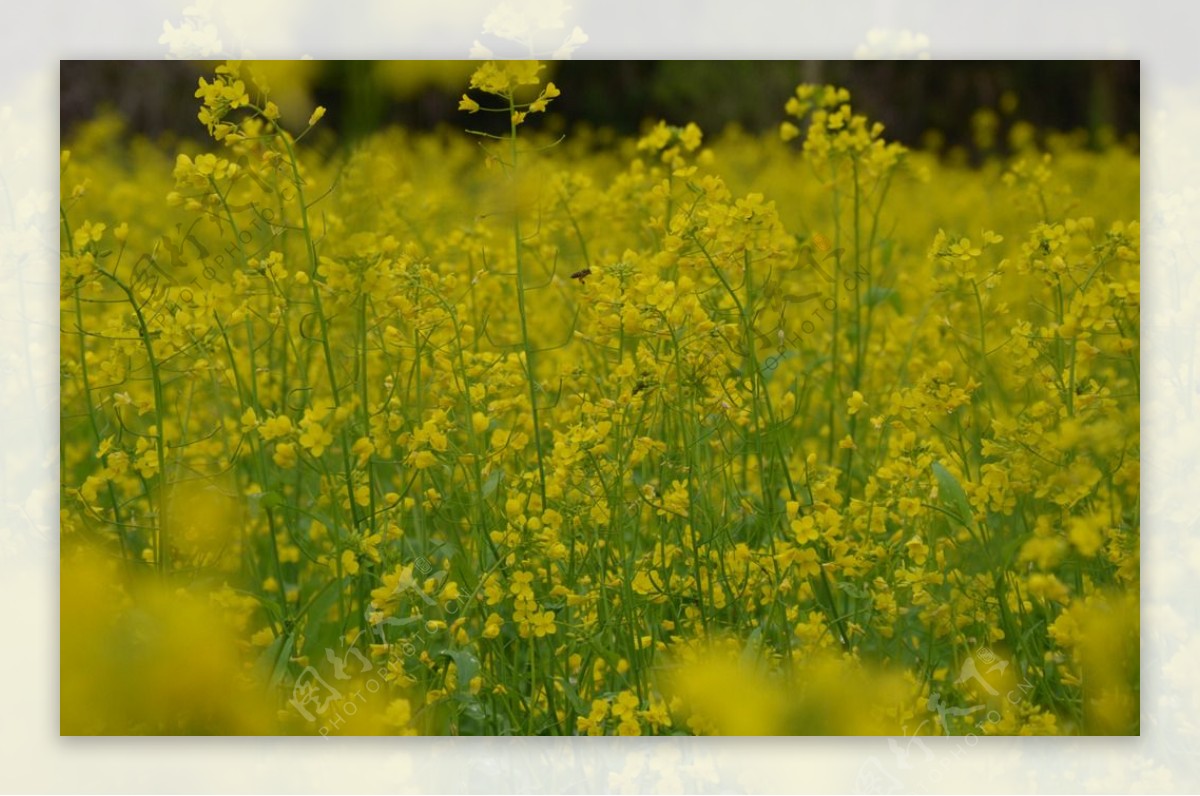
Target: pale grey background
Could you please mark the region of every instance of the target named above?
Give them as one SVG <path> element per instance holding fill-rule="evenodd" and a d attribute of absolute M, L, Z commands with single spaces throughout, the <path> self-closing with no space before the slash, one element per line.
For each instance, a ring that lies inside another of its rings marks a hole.
<path fill-rule="evenodd" d="M 0 332 L 0 638 L 6 643 L 0 658 L 0 787 L 22 791 L 159 792 L 250 791 L 730 792 L 1195 791 L 1200 785 L 1200 626 L 1198 509 L 1200 430 L 1196 338 L 1200 105 L 1194 6 L 1182 3 L 1027 0 L 1003 3 L 906 1 L 768 2 L 697 0 L 468 0 L 434 3 L 393 0 L 231 0 L 101 3 L 61 0 L 49 4 L 6 4 L 0 62 Z M 484 55 L 484 47 L 500 57 L 536 55 L 584 58 L 839 58 L 852 57 L 1015 58 L 1140 58 L 1143 62 L 1144 397 L 1143 738 L 1111 739 L 926 739 L 929 756 L 914 748 L 905 770 L 885 739 L 67 739 L 57 736 L 57 278 L 58 58 L 207 57 L 425 58 Z"/>

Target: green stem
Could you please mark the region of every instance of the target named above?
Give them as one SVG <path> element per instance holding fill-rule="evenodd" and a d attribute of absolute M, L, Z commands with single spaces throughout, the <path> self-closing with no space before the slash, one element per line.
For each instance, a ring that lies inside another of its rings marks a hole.
<path fill-rule="evenodd" d="M 546 481 L 544 465 L 544 454 L 537 396 L 535 357 L 535 351 L 530 342 L 525 301 L 525 287 L 522 254 L 520 219 L 520 209 L 517 203 L 517 187 L 516 182 L 518 151 L 516 125 L 516 108 L 514 98 L 509 94 L 510 116 L 510 165 L 514 188 L 513 227 L 516 269 L 518 306 L 521 328 L 521 337 L 529 390 L 534 439 L 539 475 L 539 484 L 542 501 L 542 509 L 546 509 Z"/>

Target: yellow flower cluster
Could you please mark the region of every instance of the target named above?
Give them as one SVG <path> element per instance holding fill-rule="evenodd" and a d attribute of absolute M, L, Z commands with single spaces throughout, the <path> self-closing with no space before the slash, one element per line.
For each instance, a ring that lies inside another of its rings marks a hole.
<path fill-rule="evenodd" d="M 480 65 L 459 108 L 505 114 L 507 135 L 477 139 L 384 129 L 347 154 L 323 153 L 283 128 L 265 85 L 232 62 L 199 82 L 200 120 L 219 145 L 127 143 L 118 120 L 100 119 L 69 141 L 62 186 L 63 732 L 377 734 L 1136 733 L 1139 515 L 1139 160 L 1128 147 L 1084 148 L 1074 138 L 1011 127 L 1010 155 L 991 154 L 974 169 L 887 141 L 841 88 L 802 86 L 786 99 L 781 135 L 705 134 L 694 124 L 654 123 L 636 140 L 580 128 L 558 141 L 520 124 L 560 95 L 536 61 Z"/>
<path fill-rule="evenodd" d="M 559 90 L 552 81 L 543 86 L 535 100 L 523 103 L 518 101 L 517 94 L 523 87 L 540 85 L 540 73 L 545 67 L 537 61 L 490 61 L 481 66 L 471 77 L 470 88 L 503 100 L 508 107 L 485 107 L 467 94 L 463 94 L 458 106 L 459 110 L 473 113 L 483 110 L 509 112 L 513 128 L 523 123 L 528 114 L 545 112 L 551 100 L 561 95 Z"/>

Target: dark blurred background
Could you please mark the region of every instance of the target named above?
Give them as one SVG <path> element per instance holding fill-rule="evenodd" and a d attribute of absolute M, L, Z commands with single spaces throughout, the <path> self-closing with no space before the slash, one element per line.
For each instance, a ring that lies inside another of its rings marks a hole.
<path fill-rule="evenodd" d="M 850 88 L 856 110 L 886 124 L 889 138 L 914 146 L 936 141 L 945 146 L 969 146 L 978 139 L 974 111 L 991 107 L 1001 119 L 1029 121 L 1040 128 L 1088 131 L 1092 143 L 1111 136 L 1132 140 L 1139 132 L 1140 62 L 1127 61 L 551 61 L 548 74 L 563 91 L 549 116 L 538 123 L 568 126 L 581 121 L 627 133 L 637 132 L 647 120 L 695 121 L 710 135 L 733 122 L 750 131 L 775 129 L 784 117 L 783 104 L 799 82 L 832 83 Z M 445 123 L 480 128 L 497 119 L 458 113 L 457 104 L 478 61 L 405 61 L 251 62 L 269 78 L 273 97 L 294 126 L 302 126 L 316 103 L 328 107 L 325 126 L 333 129 L 345 145 L 389 122 L 424 130 Z M 61 66 L 61 132 L 65 139 L 79 123 L 109 107 L 126 118 L 130 131 L 154 137 L 166 134 L 203 138 L 193 94 L 199 75 L 211 75 L 213 64 L 175 61 L 62 61 Z"/>

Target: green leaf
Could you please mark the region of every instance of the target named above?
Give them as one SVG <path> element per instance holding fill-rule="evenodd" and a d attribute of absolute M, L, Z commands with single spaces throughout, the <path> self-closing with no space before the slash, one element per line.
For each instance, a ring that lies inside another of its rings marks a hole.
<path fill-rule="evenodd" d="M 850 582 L 843 581 L 837 583 L 836 587 L 852 597 L 859 599 L 867 599 L 870 595 L 866 590 L 861 588 Z"/>
<path fill-rule="evenodd" d="M 741 663 L 743 667 L 757 669 L 761 669 L 764 663 L 762 659 L 763 635 L 763 627 L 760 625 L 750 633 L 741 655 Z"/>
<path fill-rule="evenodd" d="M 891 263 L 895 246 L 895 241 L 889 237 L 881 240 L 879 246 L 881 254 L 881 260 L 882 270 L 886 272 Z"/>
<path fill-rule="evenodd" d="M 568 678 L 561 681 L 563 689 L 568 701 L 576 714 L 586 716 L 589 712 L 589 708 L 584 704 L 577 691 L 573 683 Z"/>
<path fill-rule="evenodd" d="M 319 624 L 310 620 L 309 624 L 314 627 L 306 636 L 307 653 L 311 655 L 322 654 L 324 649 L 330 647 L 336 647 L 339 643 L 339 631 L 336 625 L 331 622 L 322 628 Z M 304 614 L 310 617 L 322 617 L 327 616 L 338 598 L 338 588 L 326 588 L 317 594 L 308 606 Z M 337 582 L 330 579 L 329 584 L 333 584 Z"/>
<path fill-rule="evenodd" d="M 493 471 L 484 482 L 481 495 L 485 498 L 489 497 L 497 488 L 503 475 L 503 470 L 498 468 Z"/>
<path fill-rule="evenodd" d="M 467 689 L 470 680 L 479 674 L 480 664 L 475 655 L 467 650 L 461 649 L 459 650 L 443 650 L 440 654 L 449 658 L 457 665 L 457 680 L 460 691 Z"/>
<path fill-rule="evenodd" d="M 268 510 L 281 507 L 285 504 L 285 500 L 280 493 L 273 491 L 269 491 L 262 494 L 260 501 L 261 506 L 264 510 Z"/>
<path fill-rule="evenodd" d="M 955 517 L 968 529 L 973 532 L 977 530 L 973 515 L 966 494 L 957 479 L 944 467 L 939 462 L 932 463 L 932 469 L 938 483 L 939 498 L 950 514 Z"/>
<path fill-rule="evenodd" d="M 887 288 L 874 286 L 869 289 L 866 298 L 867 305 L 872 308 L 886 301 L 891 304 L 898 314 L 902 312 L 902 306 L 900 302 L 898 291 L 893 288 Z"/>
<path fill-rule="evenodd" d="M 269 679 L 270 689 L 276 688 L 286 673 L 292 650 L 294 645 L 295 637 L 293 633 L 287 633 L 282 636 L 276 637 L 261 654 L 254 665 L 262 679 L 268 679 L 266 675 L 270 672 Z"/>
<path fill-rule="evenodd" d="M 287 672 L 287 668 L 289 663 L 295 640 L 295 633 L 288 633 L 283 638 L 283 642 L 270 679 L 270 686 L 272 690 L 277 687 Z"/>
<path fill-rule="evenodd" d="M 476 722 L 482 723 L 486 718 L 486 714 L 484 709 L 477 697 L 464 695 L 459 693 L 455 695 L 455 701 L 462 705 L 461 711 L 461 715 L 466 717 Z"/>

